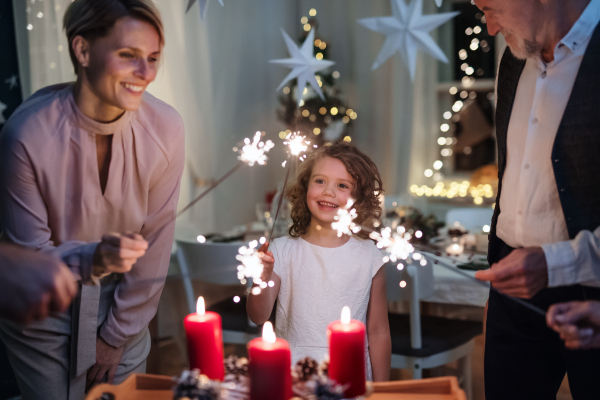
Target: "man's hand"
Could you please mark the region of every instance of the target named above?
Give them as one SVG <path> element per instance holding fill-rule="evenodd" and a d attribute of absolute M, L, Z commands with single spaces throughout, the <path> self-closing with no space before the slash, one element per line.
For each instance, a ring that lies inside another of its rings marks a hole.
<path fill-rule="evenodd" d="M 543 249 L 539 246 L 516 249 L 497 263 L 492 265 L 489 270 L 479 271 L 475 274 L 476 278 L 483 281 L 489 281 L 493 287 L 503 293 L 511 296 L 529 299 L 542 289 L 547 287 L 548 281 L 547 263 Z"/>
<path fill-rule="evenodd" d="M 97 276 L 110 272 L 122 273 L 129 272 L 138 259 L 144 255 L 148 245 L 141 235 L 137 234 L 125 234 L 111 233 L 103 236 L 101 241 L 98 245 L 94 257 L 94 275 Z"/>
<path fill-rule="evenodd" d="M 117 348 L 114 347 L 105 342 L 99 335 L 96 344 L 96 364 L 90 368 L 87 375 L 86 386 L 86 392 L 94 386 L 104 382 L 112 384 L 114 379 L 116 370 L 121 360 L 124 350 L 124 346 Z"/>
<path fill-rule="evenodd" d="M 64 312 L 68 307 L 77 293 L 77 284 L 69 269 L 55 257 L 47 253 L 35 252 L 9 245 L 0 245 L 0 316 L 21 324 L 25 324 L 46 318 L 50 312 Z"/>
<path fill-rule="evenodd" d="M 600 302 L 596 301 L 592 301 L 578 302 L 571 302 L 552 305 L 549 309 L 546 316 L 548 326 L 555 330 L 565 342 L 565 347 L 572 349 L 579 349 L 600 348 Z"/>
<path fill-rule="evenodd" d="M 269 280 L 271 280 L 271 276 L 274 268 L 274 262 L 275 260 L 272 252 L 267 250 L 269 242 L 265 242 L 258 250 L 258 255 L 262 262 L 263 266 L 263 272 L 261 275 L 261 280 L 268 283 Z"/>

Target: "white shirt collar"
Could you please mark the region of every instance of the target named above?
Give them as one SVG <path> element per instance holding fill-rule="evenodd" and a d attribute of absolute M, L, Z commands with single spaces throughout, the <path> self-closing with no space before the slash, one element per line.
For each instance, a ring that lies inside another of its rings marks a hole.
<path fill-rule="evenodd" d="M 581 15 L 570 30 L 565 36 L 557 45 L 555 49 L 555 54 L 557 49 L 563 45 L 570 49 L 571 51 L 575 52 L 589 41 L 600 19 L 600 0 L 591 0 L 590 2 Z"/>

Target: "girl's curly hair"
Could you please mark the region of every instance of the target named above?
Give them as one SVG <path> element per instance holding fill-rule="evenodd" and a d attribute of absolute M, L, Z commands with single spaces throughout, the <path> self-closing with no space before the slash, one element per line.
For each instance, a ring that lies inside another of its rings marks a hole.
<path fill-rule="evenodd" d="M 292 225 L 289 229 L 290 236 L 298 237 L 307 233 L 311 220 L 311 215 L 307 202 L 307 196 L 308 186 L 314 164 L 323 157 L 331 157 L 337 159 L 343 163 L 347 171 L 355 181 L 352 197 L 355 202 L 353 206 L 358 215 L 354 223 L 367 228 L 374 228 L 375 222 L 381 217 L 382 209 L 380 204 L 379 195 L 383 194 L 382 181 L 375 163 L 365 154 L 352 145 L 344 141 L 341 141 L 327 146 L 323 146 L 312 152 L 308 158 L 301 164 L 294 184 L 286 190 L 286 196 L 291 203 L 291 211 Z M 365 239 L 369 238 L 369 232 L 362 230 L 355 235 Z"/>

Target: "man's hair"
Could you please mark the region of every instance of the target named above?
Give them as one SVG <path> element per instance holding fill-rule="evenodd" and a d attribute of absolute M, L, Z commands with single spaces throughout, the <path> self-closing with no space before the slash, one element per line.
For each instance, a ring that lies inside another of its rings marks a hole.
<path fill-rule="evenodd" d="M 153 26 L 158 33 L 161 48 L 164 44 L 164 31 L 160 13 L 151 0 L 74 0 L 69 6 L 64 16 L 63 27 L 66 32 L 69 48 L 70 57 L 77 75 L 79 64 L 72 47 L 73 39 L 77 36 L 81 36 L 88 41 L 107 36 L 118 20 L 125 17 L 129 17 L 146 22 Z"/>
<path fill-rule="evenodd" d="M 375 222 L 381 217 L 382 211 L 379 196 L 383 194 L 382 181 L 376 165 L 368 156 L 349 143 L 342 141 L 330 145 L 323 146 L 312 152 L 306 160 L 300 164 L 299 170 L 294 184 L 286 191 L 286 195 L 291 203 L 291 211 L 292 225 L 289 229 L 289 234 L 293 237 L 298 237 L 307 233 L 311 220 L 311 215 L 307 202 L 307 195 L 308 187 L 313 168 L 317 161 L 324 157 L 332 157 L 342 162 L 350 176 L 354 179 L 355 183 L 351 196 L 354 201 L 353 208 L 355 208 L 358 215 L 354 222 L 359 225 L 368 228 L 375 228 Z M 356 235 L 362 238 L 368 238 L 369 232 L 362 230 Z"/>

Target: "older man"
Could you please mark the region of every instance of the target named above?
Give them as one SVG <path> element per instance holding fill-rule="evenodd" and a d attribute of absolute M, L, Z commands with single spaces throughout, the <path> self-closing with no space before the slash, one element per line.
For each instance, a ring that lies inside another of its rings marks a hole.
<path fill-rule="evenodd" d="M 555 303 L 571 301 L 600 299 L 600 151 L 600 0 L 475 0 L 476 4 L 485 14 L 489 33 L 493 35 L 502 32 L 508 45 L 498 71 L 496 125 L 500 182 L 490 238 L 489 251 L 490 270 L 476 274 L 479 279 L 490 281 L 495 288 L 506 294 L 524 298 L 545 310 Z M 574 399 L 600 399 L 600 350 L 574 351 L 566 348 L 557 333 L 547 327 L 544 318 L 496 293 L 491 291 L 487 320 L 485 363 L 486 399 L 554 399 L 566 372 Z"/>

